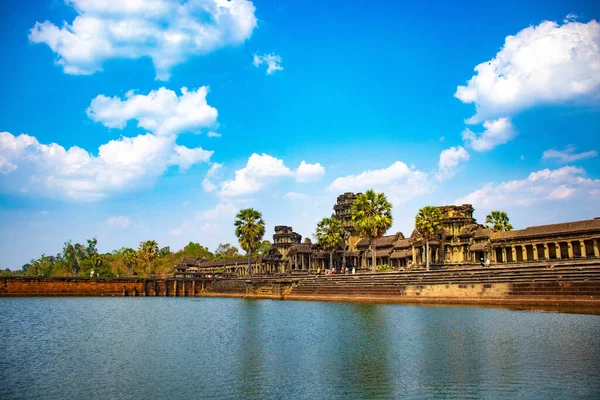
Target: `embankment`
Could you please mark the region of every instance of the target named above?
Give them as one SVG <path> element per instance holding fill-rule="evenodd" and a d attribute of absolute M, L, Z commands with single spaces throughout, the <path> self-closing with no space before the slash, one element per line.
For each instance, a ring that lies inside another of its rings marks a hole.
<path fill-rule="evenodd" d="M 0 297 L 17 296 L 181 296 L 262 298 L 288 300 L 346 301 L 407 303 L 468 304 L 487 305 L 572 307 L 583 308 L 595 312 L 600 312 L 600 260 L 589 260 L 566 264 L 540 264 L 506 268 L 437 270 L 371 274 L 319 276 L 271 277 L 255 277 L 251 279 L 184 279 L 180 278 L 146 279 L 27 278 L 19 277 L 0 278 Z"/>

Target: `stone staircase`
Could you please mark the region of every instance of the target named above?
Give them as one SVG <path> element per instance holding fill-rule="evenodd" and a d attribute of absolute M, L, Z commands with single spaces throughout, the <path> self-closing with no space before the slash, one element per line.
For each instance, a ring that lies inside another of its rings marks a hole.
<path fill-rule="evenodd" d="M 418 296 L 433 297 L 488 297 L 572 297 L 600 300 L 600 262 L 596 260 L 583 262 L 557 265 L 528 265 L 506 267 L 454 269 L 450 270 L 418 271 L 371 274 L 321 276 L 307 277 L 298 281 L 289 294 L 292 297 L 347 296 L 392 297 L 403 296 L 414 297 Z"/>

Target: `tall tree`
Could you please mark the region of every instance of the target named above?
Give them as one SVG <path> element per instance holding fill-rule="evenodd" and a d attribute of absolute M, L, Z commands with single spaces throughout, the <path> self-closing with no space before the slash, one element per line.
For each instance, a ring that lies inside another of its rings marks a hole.
<path fill-rule="evenodd" d="M 387 199 L 384 193 L 376 193 L 372 190 L 368 190 L 366 193 L 358 195 L 352 203 L 352 220 L 355 230 L 365 237 L 369 238 L 371 242 L 372 264 L 372 270 L 375 271 L 376 263 L 376 252 L 374 244 L 375 239 L 381 238 L 391 226 L 393 221 L 391 211 L 392 205 Z"/>
<path fill-rule="evenodd" d="M 224 243 L 220 243 L 216 250 L 214 254 L 216 259 L 218 260 L 229 259 L 239 256 L 238 249 L 234 246 L 228 243 L 222 244 Z"/>
<path fill-rule="evenodd" d="M 345 233 L 343 223 L 336 218 L 332 217 L 330 218 L 323 218 L 317 225 L 315 236 L 319 245 L 321 245 L 324 249 L 329 251 L 330 255 L 330 268 L 333 268 L 333 251 L 339 246 L 344 243 L 344 235 Z"/>
<path fill-rule="evenodd" d="M 435 238 L 441 230 L 441 223 L 442 215 L 438 207 L 432 206 L 427 206 L 422 208 L 421 208 L 415 218 L 415 226 L 418 233 L 421 238 L 425 239 L 426 243 L 426 269 L 429 270 L 429 241 Z"/>
<path fill-rule="evenodd" d="M 240 210 L 236 216 L 235 225 L 235 233 L 238 238 L 241 248 L 246 251 L 248 259 L 248 276 L 251 277 L 251 255 L 260 247 L 265 231 L 265 225 L 260 212 L 251 208 Z"/>
<path fill-rule="evenodd" d="M 491 211 L 491 213 L 486 216 L 486 224 L 495 231 L 511 231 L 513 228 L 509 221 L 509 218 L 506 212 L 500 211 Z"/>
<path fill-rule="evenodd" d="M 130 278 L 132 270 L 132 269 L 137 263 L 137 254 L 134 249 L 130 248 L 124 248 L 122 251 L 122 259 L 123 263 L 126 267 L 128 270 L 128 275 Z"/>
<path fill-rule="evenodd" d="M 75 247 L 70 240 L 67 242 L 65 242 L 63 249 L 63 259 L 66 261 L 69 271 L 73 273 L 73 277 L 77 275 L 79 267 L 78 263 L 79 257 L 78 251 L 75 244 Z"/>
<path fill-rule="evenodd" d="M 148 278 L 151 274 L 151 261 L 155 259 L 158 253 L 158 245 L 156 241 L 152 240 L 141 242 L 138 251 L 140 258 L 147 262 L 148 270 Z"/>

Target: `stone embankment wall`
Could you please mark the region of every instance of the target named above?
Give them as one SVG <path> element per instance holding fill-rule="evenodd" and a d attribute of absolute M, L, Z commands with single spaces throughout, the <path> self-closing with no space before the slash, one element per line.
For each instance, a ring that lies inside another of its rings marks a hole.
<path fill-rule="evenodd" d="M 140 279 L 97 279 L 75 278 L 39 278 L 17 277 L 0 278 L 0 297 L 21 296 L 138 296 L 142 291 L 144 281 Z"/>
<path fill-rule="evenodd" d="M 517 268 L 503 268 L 448 270 L 403 273 L 316 277 L 300 281 L 284 299 L 351 301 L 397 302 L 404 303 L 479 304 L 500 305 L 530 305 L 592 307 L 600 311 L 600 263 L 596 261 L 569 265 L 542 265 Z"/>
<path fill-rule="evenodd" d="M 0 278 L 0 296 L 187 296 L 263 298 L 273 299 L 421 303 L 512 305 L 531 305 L 585 307 L 600 311 L 600 260 L 563 265 L 544 265 L 503 268 L 426 271 L 349 275 L 281 277 L 256 277 L 250 279 L 122 279 L 50 278 L 43 279 L 15 277 Z"/>

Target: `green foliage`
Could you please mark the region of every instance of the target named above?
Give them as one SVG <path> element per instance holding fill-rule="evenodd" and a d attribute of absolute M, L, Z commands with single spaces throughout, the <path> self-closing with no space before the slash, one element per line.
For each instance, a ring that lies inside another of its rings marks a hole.
<path fill-rule="evenodd" d="M 491 213 L 486 216 L 486 224 L 495 231 L 511 231 L 513 228 L 509 221 L 509 218 L 506 212 L 500 211 L 491 211 Z"/>
<path fill-rule="evenodd" d="M 335 250 L 339 246 L 343 244 L 344 240 L 344 227 L 341 221 L 336 218 L 330 217 L 332 218 L 323 218 L 317 225 L 315 236 L 319 245 L 324 249 L 331 251 Z"/>
<path fill-rule="evenodd" d="M 214 256 L 215 260 L 219 260 L 230 259 L 243 256 L 239 254 L 238 249 L 234 246 L 228 243 L 225 244 L 221 243 L 215 251 Z"/>
<path fill-rule="evenodd" d="M 438 207 L 432 206 L 427 206 L 422 208 L 421 208 L 415 218 L 415 226 L 419 236 L 425 240 L 427 249 L 426 254 L 426 268 L 429 269 L 429 241 L 435 238 L 441 232 L 441 225 L 442 215 Z"/>
<path fill-rule="evenodd" d="M 146 240 L 148 241 L 141 242 L 138 251 L 138 258 L 146 262 L 147 266 L 147 276 L 151 276 L 151 263 L 157 256 L 159 251 L 157 242 L 153 240 Z"/>
<path fill-rule="evenodd" d="M 256 251 L 254 255 L 260 256 L 261 257 L 265 256 L 272 246 L 271 242 L 268 240 L 263 240 L 260 245 L 258 249 Z"/>
<path fill-rule="evenodd" d="M 261 213 L 251 208 L 240 210 L 236 216 L 236 219 L 234 223 L 235 229 L 235 233 L 238 238 L 240 245 L 246 252 L 248 256 L 248 272 L 251 277 L 250 260 L 251 255 L 260 247 L 265 231 L 265 225 Z"/>
<path fill-rule="evenodd" d="M 167 246 L 160 248 L 158 251 L 158 257 L 165 257 L 171 254 L 173 254 L 172 253 L 169 246 Z"/>
<path fill-rule="evenodd" d="M 416 229 L 421 237 L 428 240 L 432 240 L 441 230 L 441 225 L 442 215 L 440 211 L 437 207 L 433 206 L 428 206 L 421 208 L 415 218 L 415 225 Z"/>
<path fill-rule="evenodd" d="M 376 265 L 376 272 L 391 272 L 395 270 L 393 267 L 387 264 Z"/>
<path fill-rule="evenodd" d="M 373 241 L 378 238 L 382 237 L 391 226 L 393 222 L 391 211 L 392 205 L 388 201 L 384 193 L 376 193 L 372 190 L 368 190 L 366 193 L 358 195 L 352 203 L 352 220 L 355 230 L 364 237 L 371 239 L 372 265 L 375 266 L 376 255 Z"/>

